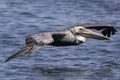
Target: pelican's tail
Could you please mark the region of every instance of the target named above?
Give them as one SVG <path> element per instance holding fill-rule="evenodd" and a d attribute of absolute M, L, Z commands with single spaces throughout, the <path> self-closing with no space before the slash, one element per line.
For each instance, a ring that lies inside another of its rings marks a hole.
<path fill-rule="evenodd" d="M 7 58 L 5 61 L 6 62 L 14 58 L 28 54 L 29 54 L 39 49 L 41 47 L 37 45 L 33 45 L 31 46 L 27 46 L 23 48 L 19 51 Z"/>

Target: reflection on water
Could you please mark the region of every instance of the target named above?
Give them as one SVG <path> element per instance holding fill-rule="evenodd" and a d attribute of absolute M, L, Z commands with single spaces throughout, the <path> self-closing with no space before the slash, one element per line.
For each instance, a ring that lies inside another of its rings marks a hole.
<path fill-rule="evenodd" d="M 120 53 L 119 44 L 120 40 L 119 37 L 120 31 L 119 33 L 120 10 L 119 6 L 120 2 L 119 0 L 99 0 L 101 1 L 93 0 L 59 0 L 61 1 L 55 0 L 38 0 L 4 0 L 0 0 L 0 48 L 1 52 L 0 59 L 0 80 L 120 80 Z M 4 61 L 7 57 L 17 51 L 22 47 L 24 46 L 24 40 L 26 35 L 31 34 L 39 33 L 45 31 L 52 31 L 66 28 L 75 25 L 83 23 L 109 23 L 115 26 L 118 30 L 117 35 L 113 36 L 111 41 L 100 41 L 91 39 L 82 45 L 65 47 L 59 47 L 45 46 L 43 47 L 38 51 L 33 54 L 18 58 L 6 63 Z"/>

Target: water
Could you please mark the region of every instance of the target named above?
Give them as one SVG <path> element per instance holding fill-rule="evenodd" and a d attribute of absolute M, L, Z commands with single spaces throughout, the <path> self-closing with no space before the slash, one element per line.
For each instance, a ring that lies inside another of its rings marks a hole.
<path fill-rule="evenodd" d="M 0 80 L 120 80 L 120 37 L 119 39 L 120 31 L 119 33 L 120 27 L 120 14 L 119 16 L 120 10 L 120 5 L 119 7 L 120 1 L 118 0 L 0 0 Z M 45 31 L 53 31 L 66 28 L 70 26 L 79 24 L 83 24 L 84 23 L 108 23 L 114 25 L 117 29 L 118 30 L 117 34 L 113 36 L 111 41 L 102 41 L 90 39 L 85 43 L 81 45 L 76 46 L 62 47 L 44 46 L 38 51 L 33 54 L 11 60 L 10 62 L 6 63 L 4 61 L 7 57 L 19 50 L 20 48 L 24 47 L 24 40 L 26 35 L 31 34 L 39 33 Z"/>

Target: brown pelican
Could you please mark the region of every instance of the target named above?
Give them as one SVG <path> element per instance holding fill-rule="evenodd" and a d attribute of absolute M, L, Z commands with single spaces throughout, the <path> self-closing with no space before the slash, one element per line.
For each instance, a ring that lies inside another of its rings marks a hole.
<path fill-rule="evenodd" d="M 112 25 L 106 24 L 85 24 L 81 25 L 78 25 L 68 29 L 58 31 L 50 32 L 45 32 L 33 35 L 27 36 L 26 39 L 26 47 L 23 48 L 19 51 L 7 58 L 5 61 L 6 62 L 14 58 L 25 55 L 25 54 L 29 54 L 37 50 L 43 46 L 46 45 L 59 46 L 63 46 L 78 45 L 82 43 L 86 42 L 87 37 L 88 38 L 91 38 L 101 40 L 111 40 L 111 35 L 114 35 L 116 31 L 116 30 Z M 97 33 L 90 30 L 91 29 L 93 29 L 100 30 L 102 34 Z"/>

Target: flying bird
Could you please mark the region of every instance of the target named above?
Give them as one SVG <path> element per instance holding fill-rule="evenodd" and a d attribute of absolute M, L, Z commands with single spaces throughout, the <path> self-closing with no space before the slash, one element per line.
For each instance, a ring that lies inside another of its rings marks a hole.
<path fill-rule="evenodd" d="M 72 28 L 57 31 L 49 32 L 45 32 L 37 34 L 27 36 L 25 40 L 26 42 L 26 46 L 19 51 L 7 58 L 5 61 L 6 62 L 14 58 L 28 54 L 32 53 L 40 48 L 45 45 L 60 46 L 72 46 L 81 44 L 85 42 L 86 42 L 87 38 L 91 38 L 101 40 L 111 40 L 111 35 L 114 35 L 117 31 L 112 25 L 108 24 L 81 24 L 83 25 L 78 25 L 71 27 Z M 101 32 L 101 34 L 99 33 L 94 32 L 90 29 L 94 29 L 97 30 Z"/>

